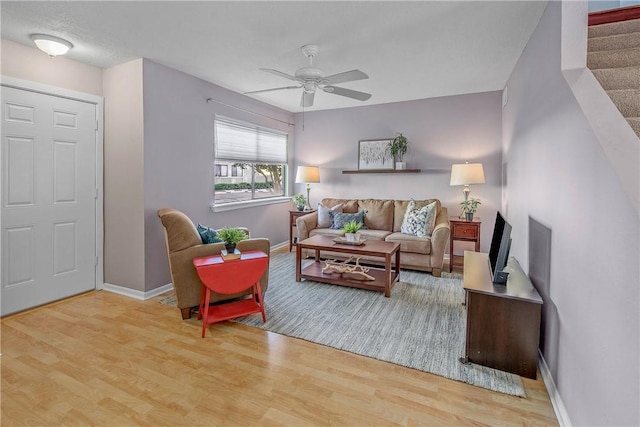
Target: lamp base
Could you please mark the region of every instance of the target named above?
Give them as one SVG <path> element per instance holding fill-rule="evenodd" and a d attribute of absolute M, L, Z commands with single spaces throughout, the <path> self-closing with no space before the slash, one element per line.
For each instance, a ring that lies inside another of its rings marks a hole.
<path fill-rule="evenodd" d="M 307 182 L 307 201 L 304 210 L 307 211 L 311 211 L 312 209 L 312 208 L 310 204 L 310 186 Z"/>

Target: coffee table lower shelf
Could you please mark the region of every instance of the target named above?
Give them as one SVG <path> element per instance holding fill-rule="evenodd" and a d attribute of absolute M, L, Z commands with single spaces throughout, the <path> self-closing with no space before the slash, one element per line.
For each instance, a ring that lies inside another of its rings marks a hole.
<path fill-rule="evenodd" d="M 386 275 L 387 273 L 383 270 L 375 268 L 370 268 L 366 273 L 376 278 L 373 280 L 359 279 L 348 273 L 342 274 L 336 272 L 332 273 L 323 273 L 322 270 L 325 264 L 320 261 L 316 261 L 307 266 L 302 268 L 300 277 L 307 280 L 337 285 L 383 292 L 387 297 L 398 280 L 399 274 L 395 268 L 390 271 L 391 277 L 388 291 L 385 289 Z"/>

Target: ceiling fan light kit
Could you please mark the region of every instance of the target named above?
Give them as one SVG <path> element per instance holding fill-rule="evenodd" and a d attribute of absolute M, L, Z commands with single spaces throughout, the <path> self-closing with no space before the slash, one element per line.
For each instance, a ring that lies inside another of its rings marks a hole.
<path fill-rule="evenodd" d="M 289 86 L 245 92 L 245 94 L 253 94 L 280 90 L 297 89 L 303 89 L 300 107 L 306 108 L 313 106 L 315 91 L 319 89 L 326 93 L 342 96 L 361 101 L 365 101 L 371 98 L 371 94 L 344 88 L 332 86 L 337 83 L 344 83 L 359 80 L 369 79 L 368 75 L 357 69 L 328 76 L 324 76 L 324 70 L 313 66 L 313 60 L 319 51 L 318 45 L 305 45 L 301 47 L 302 53 L 309 59 L 309 66 L 303 67 L 299 69 L 292 75 L 277 70 L 264 68 L 260 68 L 260 70 L 291 80 L 298 82 L 298 86 Z"/>

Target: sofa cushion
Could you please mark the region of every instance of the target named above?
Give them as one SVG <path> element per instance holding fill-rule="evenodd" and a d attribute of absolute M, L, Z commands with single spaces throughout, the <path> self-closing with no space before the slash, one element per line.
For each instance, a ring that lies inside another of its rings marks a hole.
<path fill-rule="evenodd" d="M 413 200 L 409 202 L 401 228 L 401 232 L 405 234 L 410 234 L 419 237 L 431 236 L 435 224 L 436 212 L 436 204 L 432 203 L 422 207 L 418 208 Z"/>
<path fill-rule="evenodd" d="M 394 210 L 394 200 L 372 199 L 367 199 L 365 200 L 359 200 L 358 203 L 359 210 L 364 210 L 366 214 L 364 221 L 365 226 L 370 229 L 392 231 Z"/>
<path fill-rule="evenodd" d="M 361 239 L 373 240 L 380 241 L 384 241 L 387 236 L 391 234 L 391 231 L 382 230 L 378 230 L 364 229 L 357 232 Z"/>
<path fill-rule="evenodd" d="M 331 227 L 332 219 L 329 213 L 330 211 L 342 213 L 343 211 L 343 204 L 338 204 L 332 207 L 325 206 L 319 202 L 317 210 L 318 214 L 317 225 L 318 228 L 326 228 Z"/>
<path fill-rule="evenodd" d="M 326 198 L 321 201 L 322 205 L 328 207 L 332 207 L 342 203 L 343 207 L 343 212 L 348 213 L 354 213 L 358 212 L 358 200 L 338 199 L 330 198 Z"/>
<path fill-rule="evenodd" d="M 360 223 L 365 224 L 365 211 L 360 211 L 356 213 L 342 213 L 331 211 L 329 211 L 329 215 L 330 215 L 332 219 L 332 223 L 330 228 L 335 229 L 342 229 L 346 223 L 353 221 Z"/>
<path fill-rule="evenodd" d="M 400 232 L 401 228 L 408 205 L 412 200 L 394 200 L 394 217 L 393 232 Z M 441 209 L 441 205 L 439 199 L 427 199 L 423 200 L 415 200 L 416 207 L 422 207 L 435 202 L 436 204 L 436 216 L 440 214 Z"/>
<path fill-rule="evenodd" d="M 399 233 L 396 232 L 389 235 L 385 238 L 385 241 L 399 243 L 401 252 L 425 254 L 426 255 L 430 254 L 431 250 L 431 241 L 430 237 L 419 237 L 407 234 Z"/>
<path fill-rule="evenodd" d="M 329 228 L 318 228 L 311 230 L 309 233 L 309 237 L 311 237 L 317 235 L 326 235 L 335 237 L 339 237 L 344 235 L 345 233 L 341 230 L 343 229 L 336 230 Z"/>
<path fill-rule="evenodd" d="M 216 230 L 212 228 L 198 224 L 197 227 L 198 232 L 202 240 L 202 243 L 207 244 L 223 242 L 223 239 L 220 238 Z"/>

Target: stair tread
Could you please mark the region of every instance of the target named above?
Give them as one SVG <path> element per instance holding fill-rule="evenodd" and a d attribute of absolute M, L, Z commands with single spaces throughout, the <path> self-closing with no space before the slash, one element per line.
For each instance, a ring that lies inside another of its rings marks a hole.
<path fill-rule="evenodd" d="M 640 31 L 635 32 L 620 34 L 591 38 L 588 41 L 588 51 L 591 52 L 605 51 L 623 49 L 635 47 L 640 47 Z"/>
<path fill-rule="evenodd" d="M 638 136 L 640 139 L 640 117 L 633 117 L 631 118 L 626 118 L 627 121 L 631 127 Z"/>
<path fill-rule="evenodd" d="M 592 71 L 597 80 L 599 81 L 603 88 L 607 90 L 630 89 L 640 89 L 640 66 L 631 66 L 633 67 L 611 68 L 607 68 L 593 69 Z"/>
<path fill-rule="evenodd" d="M 609 68 L 628 67 L 640 65 L 640 47 L 633 47 L 635 48 L 630 48 L 615 50 L 588 52 L 587 57 L 587 64 L 588 68 L 592 69 Z"/>
<path fill-rule="evenodd" d="M 640 116 L 640 89 L 623 89 L 621 90 L 608 90 L 607 93 L 613 102 L 625 118 Z"/>
<path fill-rule="evenodd" d="M 632 32 L 640 31 L 640 19 L 633 19 L 635 20 L 630 20 L 612 23 L 591 26 L 588 28 L 588 32 L 589 38 L 596 37 L 600 37 L 610 35 L 620 34 Z"/>

